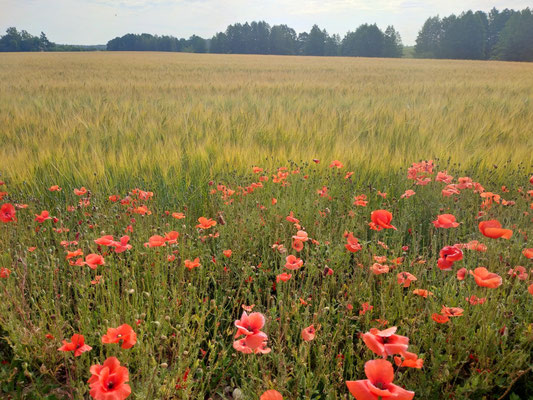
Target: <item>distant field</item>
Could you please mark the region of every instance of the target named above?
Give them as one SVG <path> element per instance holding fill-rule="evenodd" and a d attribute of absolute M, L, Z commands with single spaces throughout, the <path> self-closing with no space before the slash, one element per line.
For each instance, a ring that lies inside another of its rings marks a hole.
<path fill-rule="evenodd" d="M 1 54 L 0 65 L 0 399 L 37 400 L 237 400 L 412 400 L 519 400 L 533 397 L 533 64 L 490 62 L 133 53 L 46 54 Z"/>
<path fill-rule="evenodd" d="M 523 162 L 531 164 L 533 140 L 533 65 L 525 63 L 454 61 L 334 58 L 146 53 L 86 53 L 82 54 L 3 54 L 0 58 L 0 170 L 16 182 L 39 183 L 45 181 L 90 183 L 104 178 L 110 187 L 121 183 L 111 180 L 121 176 L 123 184 L 133 176 L 155 174 L 172 181 L 199 170 L 213 172 L 245 169 L 256 163 L 274 166 L 289 159 L 297 161 L 315 158 L 337 158 L 356 168 L 383 172 L 421 159 L 439 158 L 461 163 L 463 167 L 488 167 L 510 160 L 513 165 Z"/>

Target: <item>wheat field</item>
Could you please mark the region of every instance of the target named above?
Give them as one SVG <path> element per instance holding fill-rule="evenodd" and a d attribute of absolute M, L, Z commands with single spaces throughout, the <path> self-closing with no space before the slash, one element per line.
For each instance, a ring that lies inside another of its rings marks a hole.
<path fill-rule="evenodd" d="M 274 166 L 289 159 L 297 161 L 315 158 L 339 158 L 359 169 L 385 172 L 389 167 L 398 168 L 421 159 L 443 159 L 462 164 L 464 168 L 487 168 L 509 161 L 513 165 L 532 162 L 533 90 L 533 66 L 525 63 L 296 57 L 143 53 L 81 53 L 77 54 L 5 54 L 0 59 L 0 152 L 2 172 L 17 182 L 35 182 L 47 177 L 57 182 L 88 183 L 103 179 L 110 186 L 120 185 L 131 177 L 157 173 L 166 181 L 174 181 L 197 171 L 219 172 L 244 169 L 258 163 Z"/>

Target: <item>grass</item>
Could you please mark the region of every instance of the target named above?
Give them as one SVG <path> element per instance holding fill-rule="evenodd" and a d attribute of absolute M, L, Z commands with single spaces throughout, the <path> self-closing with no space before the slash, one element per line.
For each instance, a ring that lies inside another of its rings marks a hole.
<path fill-rule="evenodd" d="M 364 362 L 379 357 L 367 348 L 359 335 L 375 327 L 398 326 L 398 334 L 410 337 L 409 349 L 425 361 L 422 369 L 395 368 L 395 383 L 414 391 L 417 398 L 512 399 L 532 397 L 531 376 L 533 345 L 531 263 L 521 252 L 531 246 L 530 178 L 532 170 L 533 66 L 521 63 L 175 54 L 5 54 L 0 60 L 0 170 L 5 203 L 29 204 L 17 212 L 18 222 L 0 223 L 0 266 L 12 272 L 0 281 L 0 397 L 38 399 L 89 398 L 89 367 L 115 355 L 128 369 L 134 399 L 238 399 L 257 399 L 266 389 L 278 389 L 286 399 L 349 399 L 345 381 L 364 379 Z M 434 181 L 423 187 L 405 177 L 411 163 L 430 158 L 435 159 L 435 172 L 446 170 L 457 180 L 464 175 L 515 204 L 484 206 L 480 194 L 468 188 L 449 198 L 440 194 L 445 184 Z M 270 354 L 241 354 L 232 347 L 243 303 L 264 314 Z M 487 245 L 486 253 L 463 249 L 464 256 L 449 273 L 436 267 L 442 247 L 477 240 Z M 131 324 L 139 340 L 130 350 L 100 342 L 108 327 Z M 455 277 L 459 267 L 473 270 L 480 265 L 503 277 L 503 285 L 494 289 L 479 287 L 470 275 L 462 282 Z M 77 241 L 67 249 L 104 255 L 104 267 L 70 266 L 61 241 Z M 151 215 L 136 214 L 133 206 L 110 202 L 109 195 L 136 198 L 133 188 L 154 191 L 154 199 L 135 201 L 151 210 Z M 514 233 L 510 240 L 485 238 L 478 229 L 479 220 L 497 219 Z M 120 254 L 93 242 L 102 235 L 122 236 L 129 225 L 132 249 Z M 396 230 L 373 231 L 368 225 L 372 209 L 391 210 Z M 82 333 L 92 350 L 78 357 L 56 350 L 75 333 Z M 285 219 L 291 211 L 316 244 L 307 241 L 299 254 L 291 246 L 298 227 Z M 151 236 L 171 231 L 181 233 L 177 245 L 153 248 L 144 245 Z M 444 306 L 464 308 L 464 315 L 439 325 L 430 318 Z M 437 229 L 430 222 L 443 213 L 453 213 L 461 225 L 450 229 Z M 392 271 L 378 276 L 370 272 L 376 256 L 386 256 Z M 291 272 L 284 267 L 288 253 L 304 259 L 304 268 Z M 345 249 L 347 230 L 359 239 L 363 249 L 354 254 Z M 408 289 L 398 284 L 396 275 L 404 270 L 418 277 Z M 302 341 L 301 330 L 312 324 L 319 329 L 313 342 Z M 524 265 L 528 275 L 525 281 L 509 276 L 508 269 Z M 201 215 L 219 222 L 207 231 L 195 228 Z M 273 181 L 282 165 L 289 169 L 286 186 Z M 33 220 L 44 209 L 58 219 L 41 224 Z M 201 267 L 184 269 L 184 260 L 200 257 Z M 465 299 L 473 295 L 486 298 L 485 304 L 471 305 Z M 367 207 L 353 205 L 355 195 L 367 195 Z M 412 294 L 414 288 L 433 291 L 427 299 Z M 292 273 L 290 281 L 276 283 L 277 274 Z M 86 186 L 90 192 L 79 198 L 72 189 Z M 327 167 L 336 158 L 345 164 L 341 169 Z M 285 245 L 286 254 L 272 248 L 275 243 Z M 417 193 L 410 198 L 400 197 L 409 188 Z M 322 197 L 316 191 L 326 185 L 329 195 Z M 185 219 L 173 219 L 172 212 L 184 212 Z M 58 193 L 47 190 L 55 183 L 63 188 Z M 254 175 L 252 166 L 264 167 L 265 171 Z M 234 251 L 229 259 L 221 253 L 227 249 Z M 374 307 L 360 314 L 364 303 Z M 391 261 L 403 257 L 398 267 Z M 90 283 L 99 274 L 101 283 Z M 220 184 L 236 191 L 229 194 Z"/>

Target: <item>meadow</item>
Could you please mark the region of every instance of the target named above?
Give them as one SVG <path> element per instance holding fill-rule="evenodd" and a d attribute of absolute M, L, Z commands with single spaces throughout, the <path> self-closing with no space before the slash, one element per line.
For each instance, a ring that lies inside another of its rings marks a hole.
<path fill-rule="evenodd" d="M 365 372 L 365 362 L 382 359 L 392 362 L 394 383 L 412 392 L 418 399 L 526 399 L 533 396 L 533 246 L 531 242 L 533 197 L 533 64 L 473 61 L 136 53 L 44 54 L 3 54 L 0 58 L 0 278 L 0 397 L 10 399 L 124 399 L 175 399 L 260 399 L 289 399 L 408 398 L 413 397 L 390 386 L 387 362 L 378 361 L 380 377 Z M 115 356 L 130 373 L 125 381 L 123 369 L 110 388 L 98 365 Z M 372 397 L 359 397 L 368 383 L 346 384 L 367 378 L 376 384 Z M 87 348 L 70 344 L 74 334 L 83 335 Z"/>

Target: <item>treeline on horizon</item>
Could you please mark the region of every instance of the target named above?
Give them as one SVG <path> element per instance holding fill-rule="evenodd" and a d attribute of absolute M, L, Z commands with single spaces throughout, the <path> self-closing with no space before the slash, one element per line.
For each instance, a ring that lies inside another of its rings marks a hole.
<path fill-rule="evenodd" d="M 285 25 L 270 25 L 263 21 L 229 25 L 225 32 L 218 32 L 210 40 L 194 35 L 187 39 L 147 34 L 128 34 L 110 40 L 104 48 L 109 51 L 148 51 L 243 54 L 305 55 L 316 56 L 402 57 L 404 52 L 400 34 L 390 25 L 383 31 L 375 24 L 363 24 L 354 31 L 349 32 L 342 38 L 336 34 L 331 34 L 315 25 L 310 31 L 297 34 L 295 30 Z M 500 11 L 494 8 L 489 12 L 478 11 L 474 12 L 470 10 L 459 15 L 452 15 L 442 18 L 438 16 L 428 18 L 419 32 L 414 49 L 414 56 L 420 58 L 533 61 L 533 14 L 530 8 L 519 11 L 507 9 Z M 14 28 L 9 28 L 4 36 L 0 38 L 0 51 L 69 51 L 104 50 L 103 46 L 79 46 L 57 45 L 49 41 L 43 32 L 40 37 L 33 36 L 24 31 L 19 32 Z"/>

